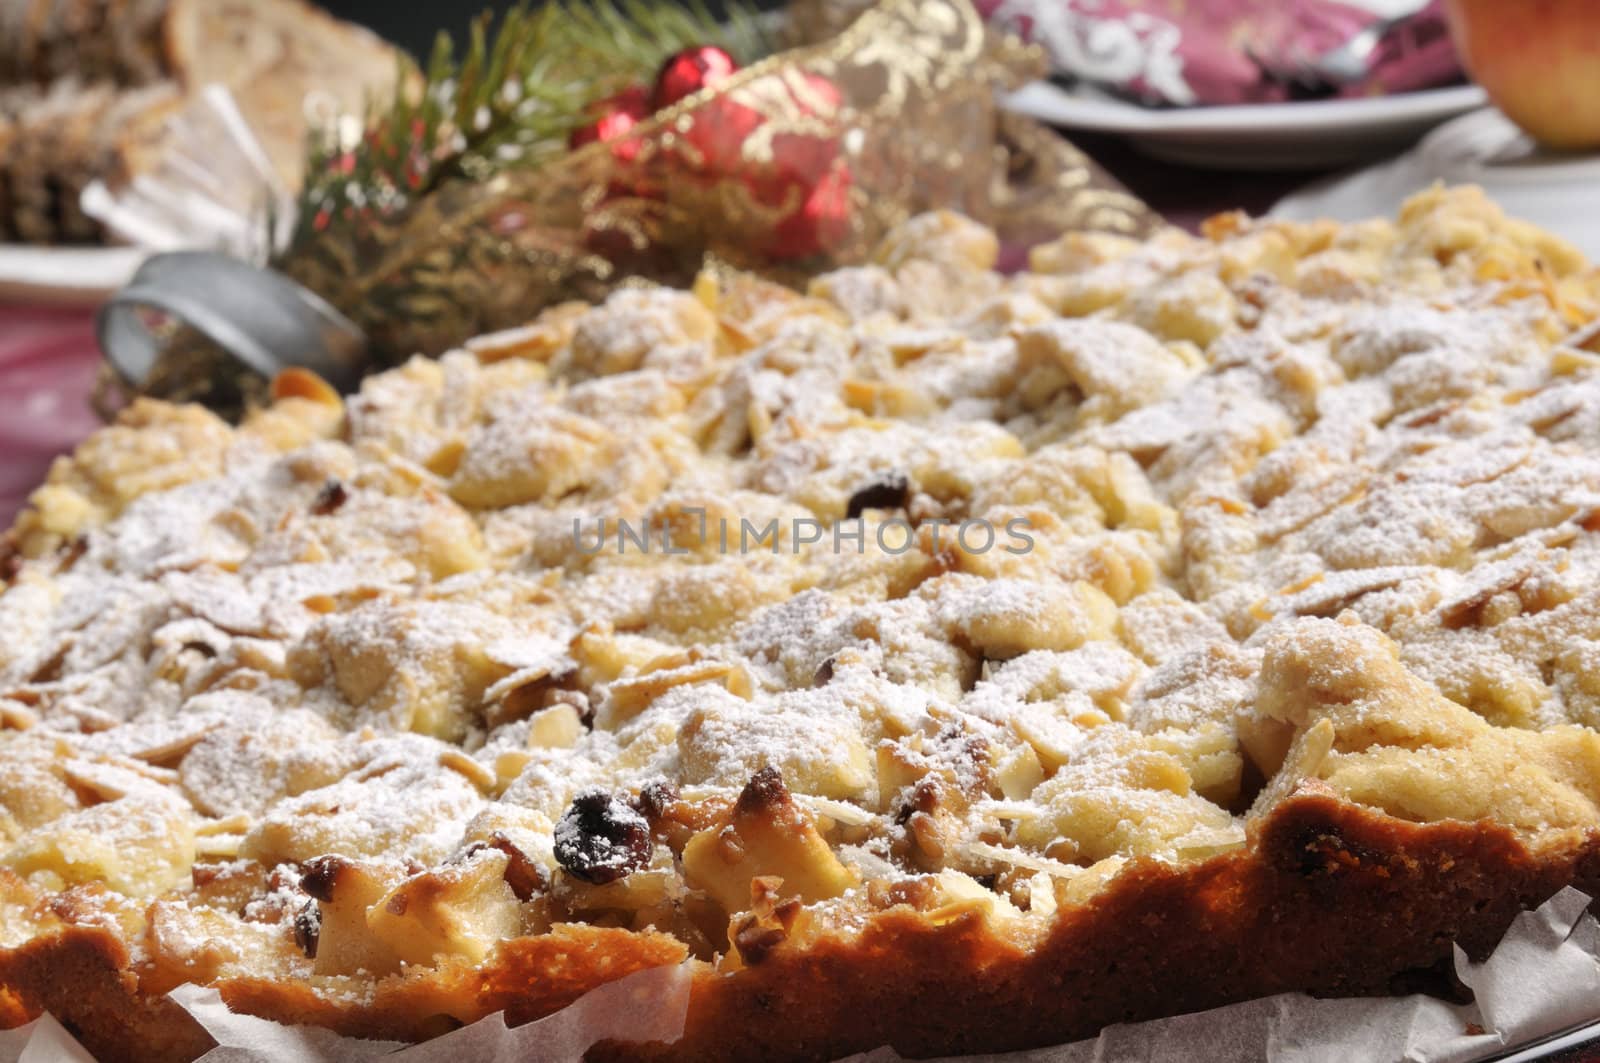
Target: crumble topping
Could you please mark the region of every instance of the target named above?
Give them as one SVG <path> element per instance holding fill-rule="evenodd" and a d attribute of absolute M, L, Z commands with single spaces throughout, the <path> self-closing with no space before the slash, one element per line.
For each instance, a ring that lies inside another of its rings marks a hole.
<path fill-rule="evenodd" d="M 729 971 L 905 905 L 936 919 L 974 909 L 1023 940 L 1138 860 L 1196 861 L 1246 844 L 1251 820 L 1308 777 L 1355 801 L 1410 820 L 1488 819 L 1538 838 L 1600 823 L 1600 357 L 1570 338 L 1598 309 L 1600 278 L 1566 246 L 1462 190 L 1419 195 L 1394 223 L 1294 225 L 1218 217 L 1198 239 L 1169 231 L 1143 244 L 1077 233 L 1034 251 L 1031 273 L 997 276 L 993 235 L 951 214 L 920 217 L 885 244 L 874 263 L 820 277 L 803 296 L 746 276 L 704 276 L 691 292 L 625 289 L 600 307 L 559 306 L 528 327 L 374 377 L 346 402 L 297 387 L 234 430 L 199 409 L 140 402 L 55 468 L 11 533 L 0 631 L 0 944 L 45 932 L 48 905 L 111 925 L 174 984 L 240 975 L 311 978 L 324 994 L 359 994 L 405 968 L 484 959 L 501 941 L 571 923 L 664 931 Z"/>

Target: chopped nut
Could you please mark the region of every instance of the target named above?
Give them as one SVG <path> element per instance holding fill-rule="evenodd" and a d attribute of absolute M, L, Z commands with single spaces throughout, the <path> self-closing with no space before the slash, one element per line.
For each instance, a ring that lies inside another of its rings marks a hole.
<path fill-rule="evenodd" d="M 666 782 L 658 780 L 646 784 L 642 787 L 639 796 L 633 801 L 633 806 L 651 822 L 653 828 L 667 813 L 670 807 L 681 799 L 677 788 Z"/>
<path fill-rule="evenodd" d="M 732 942 L 746 963 L 756 964 L 762 961 L 770 951 L 786 939 L 787 933 L 782 928 L 767 925 L 752 914 L 742 917 L 732 936 Z"/>
<path fill-rule="evenodd" d="M 586 731 L 580 711 L 571 704 L 558 702 L 533 714 L 528 731 L 528 744 L 530 748 L 569 748 L 576 744 Z"/>
<path fill-rule="evenodd" d="M 745 853 L 744 847 L 738 833 L 733 826 L 729 825 L 718 832 L 716 843 L 716 852 L 727 865 L 737 865 L 744 859 Z"/>
<path fill-rule="evenodd" d="M 907 825 L 916 841 L 918 846 L 926 856 L 935 861 L 942 860 L 944 856 L 944 847 L 940 839 L 938 825 L 934 817 L 925 812 L 915 812 L 908 818 Z"/>
<path fill-rule="evenodd" d="M 791 798 L 778 769 L 767 767 L 755 773 L 741 792 L 735 807 L 735 817 L 742 817 L 766 814 L 780 810 L 791 804 Z"/>
<path fill-rule="evenodd" d="M 58 563 L 60 568 L 64 571 L 73 567 L 76 563 L 87 551 L 89 541 L 87 533 L 80 533 L 61 549 Z"/>
<path fill-rule="evenodd" d="M 926 875 L 920 875 L 910 878 L 891 880 L 874 880 L 867 885 L 868 900 L 874 908 L 883 909 L 905 904 L 919 910 L 930 907 L 935 899 L 935 877 Z"/>
<path fill-rule="evenodd" d="M 761 963 L 771 951 L 788 939 L 803 906 L 797 898 L 778 900 L 782 880 L 774 877 L 757 877 L 751 882 L 752 898 L 752 910 L 736 920 L 730 934 L 731 941 L 743 962 L 751 965 Z"/>
<path fill-rule="evenodd" d="M 440 754 L 439 761 L 441 765 L 459 773 L 484 792 L 491 793 L 498 788 L 498 779 L 493 770 L 459 750 L 451 749 Z"/>

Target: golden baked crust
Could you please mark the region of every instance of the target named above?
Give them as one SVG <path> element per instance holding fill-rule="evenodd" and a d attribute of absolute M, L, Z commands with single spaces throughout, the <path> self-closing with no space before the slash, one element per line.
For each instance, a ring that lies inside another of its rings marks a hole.
<path fill-rule="evenodd" d="M 50 1010 L 105 1056 L 194 1057 L 208 1042 L 164 994 L 183 981 L 215 986 L 235 1010 L 362 1035 L 420 1040 L 502 1009 L 518 1024 L 632 971 L 688 961 L 695 977 L 685 1037 L 674 1045 L 600 1045 L 597 1058 L 825 1058 L 884 1043 L 919 1054 L 1018 1048 L 1281 990 L 1371 994 L 1433 986 L 1454 942 L 1482 955 L 1518 912 L 1569 884 L 1600 889 L 1600 534 L 1600 361 L 1574 333 L 1595 317 L 1600 279 L 1568 248 L 1464 190 L 1418 196 L 1393 225 L 1288 225 L 1215 218 L 1204 237 L 1067 237 L 1034 253 L 1032 274 L 995 276 L 993 236 L 948 214 L 919 218 L 865 266 L 821 277 L 803 297 L 742 276 L 703 277 L 691 293 L 633 289 L 371 379 L 347 404 L 302 377 L 237 430 L 196 409 L 141 404 L 56 467 L 12 532 L 0 621 L 0 1024 Z"/>
<path fill-rule="evenodd" d="M 976 910 L 937 926 L 904 910 L 883 914 L 860 942 L 833 943 L 812 953 L 784 952 L 734 978 L 698 971 L 684 1038 L 672 1045 L 601 1044 L 594 1059 L 822 1059 L 890 1042 L 907 1054 L 1005 1050 L 1090 1036 L 1108 1024 L 1179 1014 L 1285 990 L 1356 996 L 1448 990 L 1452 940 L 1481 960 L 1516 915 L 1571 883 L 1591 893 L 1600 886 L 1600 849 L 1592 836 L 1572 849 L 1536 855 L 1494 824 L 1409 824 L 1313 791 L 1285 802 L 1268 819 L 1256 845 L 1182 870 L 1152 862 L 1126 874 L 1025 954 L 998 938 Z M 341 1008 L 301 985 L 236 978 L 220 985 L 231 1008 L 289 1023 L 317 1023 L 350 1035 L 421 1040 L 504 1008 L 510 1025 L 543 1016 L 598 982 L 671 959 L 670 948 L 652 954 L 632 936 L 613 931 L 589 944 L 599 955 L 562 951 L 559 942 L 521 940 L 482 970 L 456 966 L 408 983 L 391 983 L 371 1002 Z M 211 1042 L 179 1008 L 155 995 L 127 993 L 116 972 L 127 956 L 107 932 L 75 928 L 0 956 L 0 978 L 26 988 L 25 1006 L 4 1022 L 15 1026 L 43 1009 L 64 1017 L 103 1060 L 194 1058 Z M 549 986 L 552 969 L 572 979 Z"/>

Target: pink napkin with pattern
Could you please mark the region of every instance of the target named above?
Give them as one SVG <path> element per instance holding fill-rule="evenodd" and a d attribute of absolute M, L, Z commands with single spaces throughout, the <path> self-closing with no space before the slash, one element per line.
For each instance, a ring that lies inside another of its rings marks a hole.
<path fill-rule="evenodd" d="M 43 479 L 53 458 L 71 448 L 102 424 L 89 404 L 100 359 L 91 309 L 26 307 L 0 303 L 0 530 L 7 528 L 33 488 Z"/>

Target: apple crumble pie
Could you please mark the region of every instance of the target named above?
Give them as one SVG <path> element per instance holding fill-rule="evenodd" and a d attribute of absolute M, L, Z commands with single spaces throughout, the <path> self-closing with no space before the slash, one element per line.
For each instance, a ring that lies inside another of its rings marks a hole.
<path fill-rule="evenodd" d="M 690 292 L 636 287 L 371 378 L 348 400 L 296 371 L 237 429 L 201 409 L 140 402 L 53 469 L 6 540 L 0 621 L 0 1027 L 50 1011 L 103 1057 L 192 1058 L 210 1041 L 165 993 L 184 982 L 216 987 L 234 1010 L 361 1035 L 422 1040 L 497 1011 L 525 1023 L 631 971 L 688 963 L 694 981 L 684 1038 L 672 1044 L 601 1044 L 595 1057 L 822 1059 L 887 1043 L 908 1054 L 994 1050 L 1063 1041 L 1120 1023 L 1286 990 L 1365 995 L 1429 986 L 1456 942 L 1481 955 L 1519 912 L 1570 883 L 1600 890 L 1600 362 L 1592 347 L 1600 278 L 1574 251 L 1465 190 L 1423 193 L 1392 224 L 1282 224 L 1219 216 L 1198 237 L 1070 235 L 1033 252 L 1030 273 L 996 274 L 993 234 L 952 214 L 918 217 L 864 265 L 820 277 L 804 295 L 735 273 L 704 274 Z"/>

